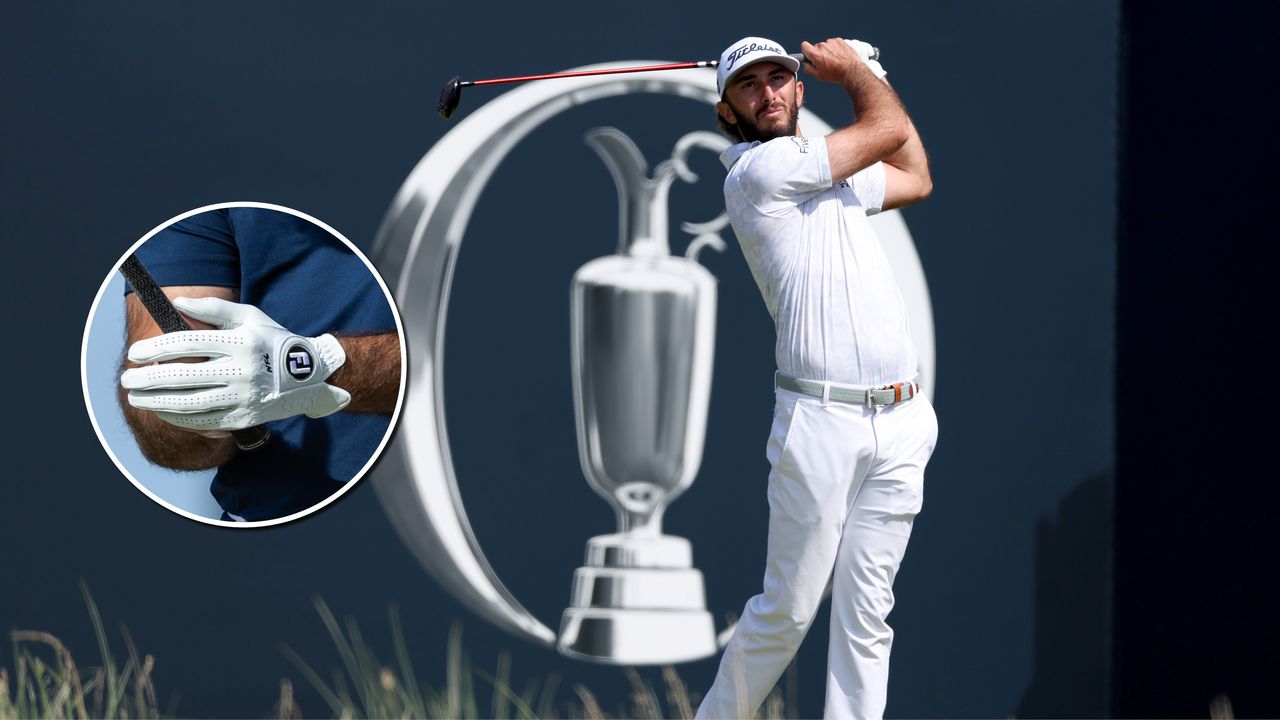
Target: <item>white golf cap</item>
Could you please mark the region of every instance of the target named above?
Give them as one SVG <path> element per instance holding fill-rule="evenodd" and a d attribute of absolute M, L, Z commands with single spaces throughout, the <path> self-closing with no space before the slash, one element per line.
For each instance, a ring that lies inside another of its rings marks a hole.
<path fill-rule="evenodd" d="M 750 65 L 764 61 L 775 62 L 789 69 L 794 73 L 799 71 L 800 61 L 789 55 L 780 44 L 768 39 L 759 37 L 746 37 L 730 45 L 721 55 L 717 71 L 718 92 L 722 98 L 726 87 L 738 72 Z"/>

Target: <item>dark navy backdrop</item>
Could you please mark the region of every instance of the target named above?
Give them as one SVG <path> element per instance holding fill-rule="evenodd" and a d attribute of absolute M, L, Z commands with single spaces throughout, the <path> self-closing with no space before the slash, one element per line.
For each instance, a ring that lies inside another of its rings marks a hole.
<path fill-rule="evenodd" d="M 89 663 L 96 652 L 76 584 L 83 577 L 110 621 L 127 624 L 140 648 L 157 656 L 156 682 L 182 715 L 261 716 L 276 698 L 278 677 L 292 676 L 307 715 L 327 711 L 277 649 L 285 642 L 314 664 L 337 667 L 338 658 L 310 604 L 313 595 L 355 619 L 389 658 L 385 608 L 400 605 L 413 657 L 425 680 L 440 683 L 448 625 L 460 619 L 472 658 L 490 670 L 500 649 L 512 650 L 517 680 L 555 670 L 615 705 L 628 687 L 619 670 L 572 662 L 494 631 L 431 582 L 390 529 L 371 487 L 360 487 L 325 512 L 290 526 L 252 532 L 206 528 L 156 507 L 118 474 L 94 437 L 81 400 L 77 368 L 82 325 L 107 268 L 143 233 L 177 213 L 212 202 L 251 200 L 288 205 L 325 220 L 367 251 L 384 211 L 409 170 L 450 127 L 433 113 L 438 87 L 454 74 L 478 78 L 625 59 L 701 59 L 746 34 L 767 34 L 786 44 L 844 34 L 873 41 L 931 151 L 936 196 L 905 213 L 930 281 L 937 329 L 940 443 L 928 476 L 926 503 L 901 575 L 889 714 L 900 716 L 987 716 L 1103 713 L 1107 707 L 1114 267 L 1114 135 L 1118 10 L 1115 0 L 965 5 L 932 0 L 907 6 L 864 4 L 786 15 L 776 4 L 470 5 L 219 4 L 216 9 L 158 3 L 9 6 L 0 30 L 6 60 L 0 67 L 1 204 L 13 273 L 4 290 L 11 339 L 28 350 L 4 355 L 10 406 L 23 433 L 5 440 L 6 492 L 0 500 L 0 627 L 51 630 Z M 567 288 L 573 269 L 615 246 L 616 200 L 602 165 L 579 141 L 583 129 L 609 123 L 633 135 L 655 163 L 684 131 L 711 127 L 710 111 L 675 99 L 624 98 L 566 112 L 513 151 L 483 196 L 459 261 L 449 328 L 447 396 L 454 451 L 478 535 L 505 580 L 538 616 L 555 625 L 586 537 L 613 522 L 578 471 L 568 387 Z M 735 613 L 760 583 L 772 347 L 770 323 L 736 248 L 702 257 L 720 280 L 722 311 L 706 458 L 696 486 L 667 513 L 667 529 L 693 539 L 715 616 Z M 799 656 L 803 715 L 820 713 L 826 634 L 824 615 Z M 674 190 L 673 220 L 713 215 L 719 170 L 705 161 L 702 185 Z M 809 107 L 834 125 L 848 118 L 848 102 L 835 87 L 810 83 Z M 517 397 L 461 392 L 462 383 L 495 375 L 529 382 Z M 716 666 L 709 660 L 680 668 L 691 687 L 705 688 Z M 461 116 L 501 91 L 467 91 Z"/>
<path fill-rule="evenodd" d="M 1120 216 L 1118 227 L 1117 468 L 1112 711 L 1118 716 L 1203 717 L 1209 697 L 1229 698 L 1235 717 L 1280 717 L 1274 670 L 1280 666 L 1280 588 L 1273 572 L 1280 545 L 1273 512 L 1280 500 L 1275 468 L 1275 411 L 1263 379 L 1270 371 L 1264 343 L 1276 325 L 1275 224 L 1268 210 L 1273 205 L 1280 148 L 1268 91 L 1277 68 L 1269 43 L 1273 28 L 1251 3 L 1239 2 L 1183 4 L 1174 12 L 1150 0 L 1125 1 Z M 1186 48 L 1187 37 L 1213 57 L 1201 63 Z M 1192 400 L 1179 392 L 1190 385 L 1199 388 Z M 1243 387 L 1242 393 L 1218 394 L 1219 389 Z"/>

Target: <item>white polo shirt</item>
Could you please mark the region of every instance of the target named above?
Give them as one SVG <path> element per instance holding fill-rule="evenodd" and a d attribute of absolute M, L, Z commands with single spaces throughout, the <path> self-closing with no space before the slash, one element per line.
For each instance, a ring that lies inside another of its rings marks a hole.
<path fill-rule="evenodd" d="M 917 370 L 917 354 L 909 336 L 905 306 L 887 258 L 866 216 L 880 211 L 885 194 L 885 171 L 879 162 L 832 186 L 826 139 L 788 136 L 767 142 L 740 143 L 725 150 L 720 159 L 729 170 L 724 187 L 728 216 L 777 330 L 776 359 L 778 370 L 793 377 L 873 388 L 914 378 Z"/>

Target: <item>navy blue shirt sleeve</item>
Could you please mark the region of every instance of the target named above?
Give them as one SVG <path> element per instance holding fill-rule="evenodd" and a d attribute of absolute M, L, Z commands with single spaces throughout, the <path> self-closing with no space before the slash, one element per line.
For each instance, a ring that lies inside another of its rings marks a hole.
<path fill-rule="evenodd" d="M 220 209 L 197 214 L 169 226 L 147 240 L 135 253 L 161 286 L 184 286 L 201 285 L 239 288 L 241 284 L 241 265 L 240 256 L 228 209 Z"/>

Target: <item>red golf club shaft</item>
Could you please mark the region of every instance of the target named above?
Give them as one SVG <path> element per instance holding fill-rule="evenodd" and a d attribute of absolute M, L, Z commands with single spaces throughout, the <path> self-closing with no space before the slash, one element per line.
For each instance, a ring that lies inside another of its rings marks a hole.
<path fill-rule="evenodd" d="M 698 61 L 667 64 L 619 68 L 606 68 L 593 70 L 536 75 L 460 82 L 458 87 L 467 87 L 560 78 L 641 72 L 709 67 L 714 67 L 718 65 L 718 61 Z"/>
<path fill-rule="evenodd" d="M 447 119 L 451 117 L 458 107 L 462 89 L 469 87 L 533 81 L 539 80 L 633 73 L 700 68 L 713 68 L 719 65 L 719 60 L 710 60 L 628 67 L 601 68 L 597 69 L 471 81 L 463 81 L 458 77 L 451 78 L 441 90 L 437 104 L 437 110 L 442 117 Z M 802 54 L 795 54 L 791 56 L 801 63 L 806 62 Z"/>

